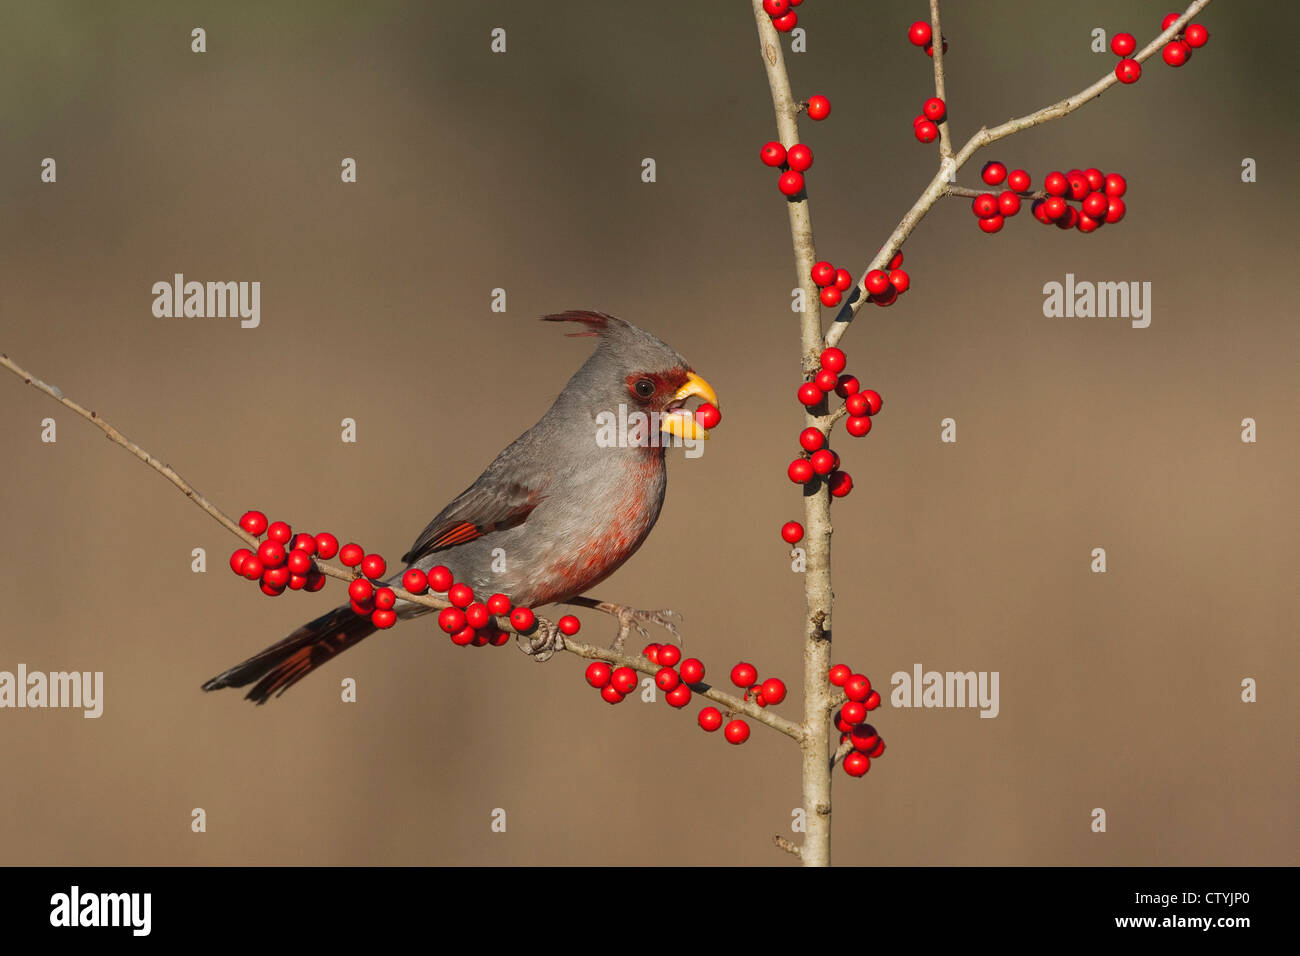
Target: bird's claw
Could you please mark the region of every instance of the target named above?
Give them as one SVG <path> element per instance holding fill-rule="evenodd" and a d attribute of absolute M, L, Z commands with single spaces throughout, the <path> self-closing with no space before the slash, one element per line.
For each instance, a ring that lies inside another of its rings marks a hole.
<path fill-rule="evenodd" d="M 656 625 L 667 630 L 677 644 L 681 645 L 682 641 L 677 622 L 683 619 L 682 615 L 673 609 L 643 610 L 620 606 L 607 609 L 615 617 L 619 624 L 619 630 L 610 649 L 620 652 L 633 627 L 642 638 L 648 638 L 649 634 L 645 625 Z"/>
<path fill-rule="evenodd" d="M 536 629 L 530 634 L 516 633 L 516 643 L 521 651 L 539 663 L 548 661 L 556 651 L 564 649 L 563 637 L 554 623 L 539 621 Z"/>

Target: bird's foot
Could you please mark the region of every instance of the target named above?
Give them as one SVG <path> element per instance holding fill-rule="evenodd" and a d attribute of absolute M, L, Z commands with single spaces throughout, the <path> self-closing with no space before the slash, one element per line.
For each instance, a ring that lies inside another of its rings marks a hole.
<path fill-rule="evenodd" d="M 539 621 L 535 630 L 530 634 L 516 634 L 516 642 L 520 650 L 532 657 L 538 662 L 544 662 L 550 659 L 556 651 L 564 649 L 563 637 L 554 623 L 547 621 Z"/>
<path fill-rule="evenodd" d="M 595 602 L 587 606 L 609 614 L 617 620 L 620 627 L 610 649 L 620 653 L 633 628 L 643 639 L 648 637 L 647 625 L 654 625 L 664 628 L 679 645 L 683 642 L 676 623 L 682 619 L 682 615 L 673 609 L 641 610 L 607 602 Z"/>

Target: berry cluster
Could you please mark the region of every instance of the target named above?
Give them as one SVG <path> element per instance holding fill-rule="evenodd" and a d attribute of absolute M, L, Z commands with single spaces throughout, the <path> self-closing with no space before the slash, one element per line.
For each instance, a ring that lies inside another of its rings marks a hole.
<path fill-rule="evenodd" d="M 277 597 L 287 589 L 317 591 L 324 587 L 325 577 L 315 566 L 314 557 L 318 555 L 323 559 L 331 558 L 340 550 L 337 539 L 326 531 L 314 536 L 304 533 L 295 536 L 289 524 L 278 521 L 271 524 L 263 513 L 249 510 L 241 518 L 239 524 L 247 532 L 256 537 L 267 534 L 255 553 L 246 547 L 232 552 L 229 565 L 236 574 L 253 581 L 260 581 L 262 593 Z"/>
<path fill-rule="evenodd" d="M 933 57 L 932 28 L 930 24 L 924 21 L 916 21 L 909 26 L 908 35 L 909 41 L 915 46 L 924 48 L 928 56 Z M 947 55 L 948 49 L 948 43 L 945 37 L 941 37 L 942 53 Z"/>
<path fill-rule="evenodd" d="M 904 255 L 900 252 L 893 256 L 886 270 L 873 270 L 865 276 L 864 284 L 870 300 L 883 308 L 892 305 L 899 295 L 910 288 L 910 277 L 901 267 Z M 811 270 L 811 279 L 820 288 L 819 299 L 825 307 L 835 307 L 841 302 L 843 295 L 854 285 L 851 273 L 824 260 L 816 263 Z M 836 386 L 832 381 L 823 391 L 829 391 Z"/>
<path fill-rule="evenodd" d="M 1175 36 L 1162 50 L 1162 60 L 1171 67 L 1181 67 L 1191 58 L 1193 49 L 1203 47 L 1208 41 L 1208 31 L 1202 24 L 1188 24 L 1182 33 Z M 1117 79 L 1126 84 L 1135 83 L 1141 76 L 1141 64 L 1136 60 L 1130 58 L 1137 46 L 1136 38 L 1130 33 L 1118 33 L 1113 36 L 1110 44 L 1112 52 L 1121 58 L 1115 69 Z M 1179 13 L 1169 13 L 1162 19 L 1161 31 L 1168 30 L 1179 17 Z"/>
<path fill-rule="evenodd" d="M 924 102 L 921 113 L 914 118 L 914 134 L 921 143 L 932 143 L 939 135 L 938 125 L 946 120 L 946 106 L 945 101 L 937 97 L 930 97 Z"/>
<path fill-rule="evenodd" d="M 861 674 L 855 673 L 846 665 L 838 664 L 829 669 L 828 680 L 834 686 L 842 688 L 847 699 L 834 717 L 835 726 L 841 733 L 841 743 L 850 742 L 853 748 L 843 759 L 842 765 L 847 775 L 861 777 L 867 773 L 872 759 L 880 757 L 885 749 L 885 744 L 872 725 L 865 723 L 867 714 L 881 705 L 880 693 L 872 689 L 869 679 Z"/>
<path fill-rule="evenodd" d="M 766 166 L 783 169 L 778 181 L 778 190 L 788 198 L 794 198 L 803 192 L 805 186 L 803 173 L 813 165 L 813 157 L 811 149 L 803 144 L 795 144 L 787 150 L 780 142 L 772 141 L 765 144 L 760 151 L 760 159 Z"/>
<path fill-rule="evenodd" d="M 240 527 L 254 536 L 268 535 L 255 553 L 244 547 L 231 554 L 230 564 L 235 573 L 251 580 L 260 580 L 263 593 L 276 597 L 286 589 L 318 591 L 326 582 L 314 559 L 328 560 L 337 555 L 344 567 L 359 568 L 359 575 L 349 583 L 348 592 L 352 610 L 358 615 L 367 616 L 376 627 L 384 630 L 396 624 L 396 591 L 380 582 L 387 570 L 387 563 L 379 554 L 369 553 L 353 542 L 340 547 L 336 537 L 329 533 L 295 535 L 288 524 L 278 521 L 270 524 L 260 511 L 248 511 L 240 518 Z M 509 615 L 512 628 L 521 633 L 530 633 L 536 626 L 536 617 L 528 607 L 513 607 L 508 596 L 494 593 L 486 602 L 478 602 L 471 587 L 455 581 L 451 571 L 442 565 L 427 571 L 410 567 L 402 576 L 402 588 L 416 596 L 430 591 L 445 593 L 452 606 L 439 612 L 438 624 L 458 646 L 503 645 L 509 636 L 494 623 L 497 615 Z M 580 630 L 579 619 L 568 614 L 556 623 L 560 631 L 569 637 Z"/>
<path fill-rule="evenodd" d="M 770 17 L 775 28 L 779 32 L 789 32 L 794 29 L 798 22 L 797 14 L 793 8 L 802 4 L 803 0 L 763 0 L 763 9 Z"/>
<path fill-rule="evenodd" d="M 871 419 L 882 407 L 882 398 L 875 390 L 863 390 L 856 376 L 841 374 L 846 369 L 846 356 L 840 349 L 832 347 L 824 350 L 820 358 L 821 369 L 812 380 L 804 383 L 797 391 L 798 402 L 810 409 L 819 405 L 831 391 L 843 398 L 848 417 L 845 427 L 850 435 L 862 438 L 872 427 Z M 787 468 L 788 478 L 797 484 L 806 484 L 818 477 L 825 479 L 833 496 L 844 497 L 852 491 L 853 484 L 849 473 L 839 470 L 840 460 L 839 455 L 826 446 L 827 434 L 817 427 L 807 427 L 800 433 L 799 442 L 805 454 L 793 460 Z M 782 529 L 782 537 L 792 545 L 802 538 L 803 530 L 796 522 L 788 522 Z M 879 270 L 874 270 L 867 277 L 879 274 Z"/>
<path fill-rule="evenodd" d="M 1122 198 L 1128 187 L 1125 178 L 1117 173 L 1104 174 L 1096 167 L 1083 170 L 1073 169 L 1066 173 L 1052 171 L 1043 179 L 1046 197 L 1035 201 L 1032 207 L 1034 217 L 1044 224 L 1054 224 L 1063 229 L 1075 228 L 1084 233 L 1094 232 L 1106 223 L 1117 223 L 1125 216 L 1126 206 Z M 1081 203 L 1078 207 L 1071 205 L 1069 199 Z"/>

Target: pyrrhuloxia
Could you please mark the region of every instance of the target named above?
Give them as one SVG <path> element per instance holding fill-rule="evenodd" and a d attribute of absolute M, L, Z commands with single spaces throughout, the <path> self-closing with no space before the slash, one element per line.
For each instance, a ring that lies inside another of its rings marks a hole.
<path fill-rule="evenodd" d="M 597 440 L 597 414 L 618 412 L 620 403 L 632 411 L 661 413 L 661 431 L 689 440 L 708 437 L 683 403 L 693 396 L 717 405 L 716 395 L 680 354 L 656 337 L 620 319 L 600 313 L 573 311 L 545 316 L 545 320 L 583 323 L 586 330 L 571 335 L 599 337 L 596 351 L 575 374 L 540 421 L 504 449 L 470 487 L 455 498 L 426 526 L 402 560 L 403 568 L 445 565 L 482 600 L 492 593 L 504 593 L 518 607 L 577 601 L 606 610 L 625 610 L 578 597 L 613 573 L 641 546 L 659 516 L 667 485 L 663 440 L 604 448 Z M 343 605 L 304 625 L 278 643 L 203 684 L 204 691 L 256 683 L 246 696 L 260 704 L 376 630 L 370 619 Z M 427 606 L 398 601 L 398 619 L 408 619 L 431 611 Z M 493 569 L 496 548 L 504 551 L 504 570 Z"/>

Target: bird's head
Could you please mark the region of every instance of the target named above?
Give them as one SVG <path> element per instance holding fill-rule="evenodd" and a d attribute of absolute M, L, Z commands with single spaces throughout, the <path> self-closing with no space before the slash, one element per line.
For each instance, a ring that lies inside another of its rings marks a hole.
<path fill-rule="evenodd" d="M 571 311 L 543 316 L 543 320 L 582 323 L 584 330 L 568 334 L 575 336 L 593 336 L 599 339 L 596 351 L 572 380 L 595 404 L 612 408 L 625 403 L 629 412 L 658 413 L 661 431 L 686 440 L 708 439 L 708 431 L 697 422 L 693 410 L 685 406 L 691 397 L 718 406 L 718 398 L 710 384 L 694 372 L 685 358 L 657 337 L 617 317 L 596 312 Z"/>

